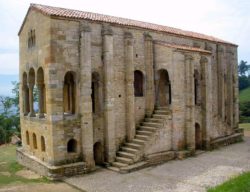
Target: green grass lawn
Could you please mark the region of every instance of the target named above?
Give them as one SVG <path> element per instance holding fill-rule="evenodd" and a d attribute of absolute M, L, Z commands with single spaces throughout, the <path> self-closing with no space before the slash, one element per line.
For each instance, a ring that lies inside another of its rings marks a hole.
<path fill-rule="evenodd" d="M 250 123 L 242 123 L 238 125 L 240 126 L 238 127 L 242 128 L 247 131 L 250 131 Z"/>
<path fill-rule="evenodd" d="M 20 170 L 24 169 L 22 166 L 17 163 L 16 159 L 15 146 L 11 145 L 8 145 L 4 146 L 0 146 L 0 187 L 9 184 L 22 183 L 41 182 L 47 182 L 49 181 L 45 178 L 35 179 L 27 179 L 23 177 L 19 176 L 16 175 L 16 172 Z"/>
<path fill-rule="evenodd" d="M 250 101 L 250 87 L 245 89 L 244 88 L 241 92 L 240 90 L 239 97 L 240 102 L 243 102 Z"/>
<path fill-rule="evenodd" d="M 223 184 L 216 187 L 208 190 L 208 192 L 250 192 L 250 172 L 247 172 L 237 177 L 233 178 L 230 180 L 224 183 Z"/>

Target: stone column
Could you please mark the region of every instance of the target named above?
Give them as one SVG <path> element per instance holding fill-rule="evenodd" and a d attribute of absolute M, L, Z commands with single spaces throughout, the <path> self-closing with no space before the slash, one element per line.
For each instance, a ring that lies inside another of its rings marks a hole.
<path fill-rule="evenodd" d="M 227 124 L 229 125 L 227 130 L 227 134 L 231 134 L 232 133 L 233 123 L 233 83 L 232 78 L 233 72 L 232 74 L 233 62 L 233 53 L 231 49 L 227 52 L 227 85 L 227 108 L 228 106 L 227 113 L 228 113 L 227 118 Z"/>
<path fill-rule="evenodd" d="M 234 128 L 238 128 L 239 120 L 239 94 L 238 77 L 238 64 L 237 51 L 237 47 L 235 47 L 234 54 L 233 65 L 234 67 L 233 71 L 234 81 L 233 80 L 234 88 L 233 86 L 234 91 L 233 95 L 234 107 Z"/>
<path fill-rule="evenodd" d="M 113 32 L 110 26 L 103 26 L 102 32 L 103 44 L 103 61 L 104 67 L 103 65 L 104 75 L 104 106 L 105 128 L 105 160 L 110 163 L 114 161 L 116 152 L 115 139 L 115 123 L 114 102 L 114 73 L 113 52 Z"/>
<path fill-rule="evenodd" d="M 211 88 L 212 90 L 211 65 L 211 60 L 209 59 L 205 56 L 201 56 L 200 62 L 201 68 L 201 73 L 203 78 L 202 81 L 202 106 L 201 104 L 202 110 L 202 134 L 203 146 L 207 149 L 211 148 L 210 147 L 210 131 L 212 127 L 212 93 Z"/>
<path fill-rule="evenodd" d="M 29 103 L 30 109 L 29 116 L 31 117 L 35 117 L 36 115 L 34 109 L 34 105 L 33 100 L 34 102 L 33 93 L 34 87 L 34 83 L 29 83 Z"/>
<path fill-rule="evenodd" d="M 37 84 L 39 97 L 39 112 L 38 116 L 39 118 L 43 118 L 45 117 L 44 114 L 44 84 Z"/>
<path fill-rule="evenodd" d="M 80 102 L 80 109 L 81 119 L 82 139 L 82 143 L 83 159 L 87 164 L 88 169 L 92 169 L 95 165 L 93 154 L 93 127 L 92 110 L 91 87 L 91 67 L 92 69 L 91 62 L 91 30 L 88 26 L 83 23 L 81 23 L 80 29 L 81 27 L 80 48 Z"/>
<path fill-rule="evenodd" d="M 24 84 L 22 88 L 23 90 L 23 107 L 24 109 L 23 108 L 24 116 L 27 116 L 29 111 L 29 89 L 26 83 L 25 86 Z"/>
<path fill-rule="evenodd" d="M 154 75 L 153 56 L 153 42 L 152 37 L 148 34 L 145 33 L 144 36 L 144 55 L 145 59 L 146 77 L 146 116 L 151 117 L 152 114 L 154 109 L 155 101 L 155 94 L 154 79 Z"/>
<path fill-rule="evenodd" d="M 127 140 L 130 141 L 134 138 L 135 134 L 135 122 L 134 103 L 134 72 L 133 53 L 133 38 L 131 33 L 126 33 L 124 34 L 125 46 L 125 57 L 126 77 L 126 126 L 127 136 Z"/>
<path fill-rule="evenodd" d="M 223 47 L 219 45 L 217 49 L 217 55 L 218 77 L 218 108 L 219 116 L 222 118 L 222 122 L 224 119 L 224 115 L 225 117 L 224 111 L 225 113 L 224 102 L 225 102 L 224 97 L 224 70 L 223 63 L 224 51 Z"/>
<path fill-rule="evenodd" d="M 185 66 L 186 62 L 185 60 L 185 56 L 183 52 L 175 51 L 174 50 L 172 60 L 172 64 L 173 66 L 171 75 L 172 89 L 172 102 L 171 106 L 172 114 L 172 145 L 173 150 L 178 151 L 184 150 L 185 148 L 186 141 L 185 134 L 185 126 L 186 118 L 185 120 L 186 112 L 186 93 L 184 93 L 186 83 L 185 80 Z"/>
<path fill-rule="evenodd" d="M 185 87 L 186 99 L 185 124 L 185 129 L 186 135 L 185 133 L 186 141 L 186 145 L 188 149 L 188 150 L 193 151 L 195 150 L 195 139 L 194 112 L 194 64 L 192 63 L 193 57 L 190 55 L 185 55 Z"/>

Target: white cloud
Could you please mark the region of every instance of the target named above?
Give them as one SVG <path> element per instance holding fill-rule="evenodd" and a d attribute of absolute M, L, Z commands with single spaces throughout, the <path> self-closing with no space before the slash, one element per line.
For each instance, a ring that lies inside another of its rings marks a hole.
<path fill-rule="evenodd" d="M 163 0 L 143 1 L 127 0 L 125 1 L 109 0 L 102 1 L 98 0 L 72 0 L 68 1 L 56 0 L 33 0 L 32 3 L 45 4 L 55 6 L 75 9 L 106 14 L 155 23 L 169 26 L 203 33 L 221 38 L 235 43 L 239 45 L 239 59 L 243 59 L 250 62 L 250 56 L 248 46 L 250 30 L 250 0 L 207 0 L 203 1 L 199 0 Z M 5 53 L 10 50 L 11 53 L 15 52 L 16 56 L 7 65 L 13 66 L 7 69 L 2 63 L 6 63 L 7 61 L 5 56 L 0 56 L 0 73 L 17 73 L 18 69 L 18 38 L 17 34 L 23 20 L 28 9 L 30 2 L 29 0 L 9 0 L 7 1 L 0 1 L 0 25 L 3 26 L 0 31 L 0 54 L 2 49 Z"/>

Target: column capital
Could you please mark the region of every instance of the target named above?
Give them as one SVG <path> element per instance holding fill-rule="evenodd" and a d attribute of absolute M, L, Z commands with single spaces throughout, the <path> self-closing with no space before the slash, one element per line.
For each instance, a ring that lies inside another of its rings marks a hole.
<path fill-rule="evenodd" d="M 103 25 L 102 30 L 101 34 L 102 32 L 102 36 L 109 35 L 113 35 L 113 31 L 111 27 L 109 26 L 111 25 Z"/>
<path fill-rule="evenodd" d="M 203 64 L 208 63 L 208 61 L 207 57 L 203 56 L 201 56 L 200 63 Z"/>
<path fill-rule="evenodd" d="M 132 33 L 130 32 L 124 32 L 124 38 L 127 39 L 132 39 L 133 37 Z"/>
<path fill-rule="evenodd" d="M 224 53 L 224 48 L 220 45 L 219 44 L 217 49 L 219 53 Z"/>
<path fill-rule="evenodd" d="M 91 28 L 88 23 L 84 22 L 80 22 L 80 32 L 91 32 Z"/>
<path fill-rule="evenodd" d="M 151 35 L 147 32 L 145 32 L 144 35 L 144 40 L 147 41 L 152 41 L 153 39 Z"/>
<path fill-rule="evenodd" d="M 194 59 L 192 55 L 188 54 L 184 54 L 185 58 L 185 60 L 193 60 Z"/>

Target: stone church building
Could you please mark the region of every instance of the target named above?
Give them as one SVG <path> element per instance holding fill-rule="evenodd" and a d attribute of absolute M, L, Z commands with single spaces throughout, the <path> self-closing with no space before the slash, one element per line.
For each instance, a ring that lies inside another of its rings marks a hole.
<path fill-rule="evenodd" d="M 126 172 L 177 158 L 181 159 L 194 154 L 198 151 L 211 149 L 221 145 L 229 144 L 242 139 L 242 133 L 238 126 L 238 88 L 237 65 L 237 45 L 217 38 L 197 33 L 149 23 L 99 14 L 61 8 L 35 4 L 31 4 L 23 23 L 19 32 L 20 50 L 20 112 L 22 143 L 22 147 L 17 150 L 17 158 L 20 163 L 43 175 L 55 178 L 85 173 L 95 170 L 96 165 L 103 165 L 115 171 Z"/>

